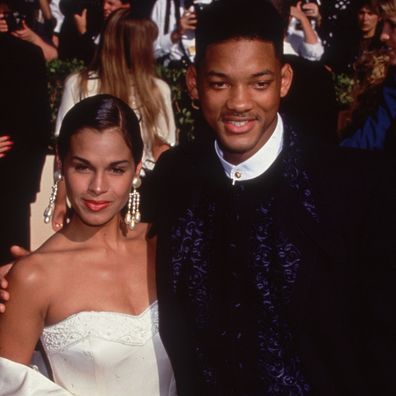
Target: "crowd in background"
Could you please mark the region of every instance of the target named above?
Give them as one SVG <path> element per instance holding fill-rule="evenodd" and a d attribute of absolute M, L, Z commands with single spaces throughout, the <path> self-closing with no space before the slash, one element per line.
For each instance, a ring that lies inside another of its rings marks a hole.
<path fill-rule="evenodd" d="M 21 236 L 21 229 L 27 230 L 28 209 L 37 192 L 44 155 L 53 148 L 53 142 L 65 113 L 82 98 L 99 93 L 110 93 L 126 101 L 140 117 L 145 146 L 142 175 L 151 171 L 160 154 L 171 146 L 196 139 L 204 139 L 207 128 L 200 128 L 204 122 L 196 109 L 196 104 L 188 98 L 184 83 L 184 71 L 194 59 L 194 32 L 201 11 L 211 0 L 190 1 L 185 0 L 0 0 L 0 74 L 2 90 L 0 110 L 0 177 L 12 193 L 2 208 L 2 218 L 11 217 L 8 221 L 2 221 L 1 235 L 10 235 L 3 248 L 14 243 L 29 247 L 28 230 Z M 284 60 L 293 66 L 294 79 L 290 94 L 281 102 L 281 112 L 302 132 L 327 143 L 395 153 L 394 131 L 396 114 L 395 59 L 392 42 L 393 27 L 384 27 L 375 0 L 318 0 L 306 1 L 272 0 L 284 19 Z M 45 61 L 49 65 L 54 62 L 79 65 L 62 84 L 60 104 L 57 95 L 48 96 Z M 5 250 L 0 256 L 2 263 L 10 258 Z M 51 105 L 55 110 L 56 122 L 51 122 Z M 21 221 L 15 221 L 15 212 L 21 213 Z M 16 169 L 25 174 L 17 177 Z M 24 211 L 12 210 L 22 207 Z"/>

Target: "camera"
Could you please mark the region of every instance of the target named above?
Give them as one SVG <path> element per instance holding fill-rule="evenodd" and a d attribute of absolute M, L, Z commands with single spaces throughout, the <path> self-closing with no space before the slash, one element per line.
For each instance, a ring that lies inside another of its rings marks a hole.
<path fill-rule="evenodd" d="M 23 28 L 23 23 L 21 22 L 26 21 L 27 17 L 26 15 L 18 12 L 19 11 L 16 11 L 12 12 L 6 12 L 3 17 L 7 24 L 9 33 Z"/>
<path fill-rule="evenodd" d="M 208 3 L 208 0 L 197 0 L 193 2 L 193 5 L 195 13 L 199 16 L 199 14 L 210 4 L 210 0 Z"/>

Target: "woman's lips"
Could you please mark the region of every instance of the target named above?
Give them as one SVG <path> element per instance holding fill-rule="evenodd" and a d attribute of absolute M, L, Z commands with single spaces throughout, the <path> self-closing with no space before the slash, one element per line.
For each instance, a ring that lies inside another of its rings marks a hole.
<path fill-rule="evenodd" d="M 84 200 L 84 203 L 87 208 L 92 211 L 97 212 L 98 212 L 106 208 L 110 205 L 110 201 L 100 201 L 88 200 Z"/>

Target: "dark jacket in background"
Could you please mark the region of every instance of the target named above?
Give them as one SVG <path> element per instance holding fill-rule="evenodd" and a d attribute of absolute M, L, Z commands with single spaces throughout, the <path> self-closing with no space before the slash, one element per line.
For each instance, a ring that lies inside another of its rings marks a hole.
<path fill-rule="evenodd" d="M 0 135 L 9 135 L 14 144 L 11 150 L 0 161 L 0 181 L 1 185 L 0 204 L 0 214 L 1 252 L 7 251 L 11 243 L 20 243 L 28 248 L 29 204 L 35 200 L 36 193 L 39 189 L 41 173 L 50 139 L 50 117 L 47 78 L 45 62 L 41 49 L 30 43 L 7 34 L 0 34 Z M 0 253 L 0 262 L 4 262 L 4 256 Z"/>

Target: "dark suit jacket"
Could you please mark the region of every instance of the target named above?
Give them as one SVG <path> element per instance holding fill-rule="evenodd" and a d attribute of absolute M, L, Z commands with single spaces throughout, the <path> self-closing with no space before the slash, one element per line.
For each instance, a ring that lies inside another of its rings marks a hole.
<path fill-rule="evenodd" d="M 24 196 L 27 202 L 34 201 L 35 195 L 39 188 L 40 176 L 50 138 L 50 120 L 47 77 L 44 57 L 40 48 L 28 42 L 16 38 L 8 34 L 0 34 L 0 135 L 9 135 L 14 143 L 13 148 L 7 153 L 6 157 L 0 159 L 0 179 L 3 187 L 2 194 L 8 193 L 21 200 Z"/>
<path fill-rule="evenodd" d="M 297 198 L 287 186 L 281 187 L 275 210 L 274 220 L 300 237 L 305 259 L 299 270 L 291 303 L 288 310 L 288 319 L 295 336 L 297 350 L 314 395 L 326 396 L 361 395 L 396 395 L 395 367 L 396 346 L 395 309 L 396 294 L 394 284 L 396 272 L 395 249 L 396 224 L 394 206 L 396 198 L 394 184 L 388 177 L 386 168 L 370 155 L 362 152 L 345 150 L 334 147 L 312 147 L 306 141 L 303 153 L 305 166 L 310 176 L 318 207 L 320 222 L 314 222 L 300 206 Z M 213 194 L 207 189 L 223 184 L 224 173 L 211 145 L 205 144 L 178 148 L 163 155 L 156 166 L 151 197 L 161 203 L 156 206 L 151 202 L 151 208 L 156 207 L 151 216 L 154 220 L 154 231 L 158 234 L 157 277 L 161 336 L 174 367 L 179 395 L 264 395 L 264 389 L 246 389 L 240 392 L 233 386 L 238 380 L 233 372 L 225 376 L 223 383 L 212 385 L 203 382 L 197 357 L 200 352 L 193 340 L 196 329 L 192 328 L 187 314 L 189 302 L 188 292 L 182 299 L 173 290 L 175 265 L 184 266 L 177 258 L 178 246 L 174 246 L 172 235 L 181 215 L 206 194 Z M 228 356 L 218 356 L 212 364 L 220 367 Z M 216 338 L 213 334 L 213 344 L 204 348 L 216 348 Z M 198 280 L 185 279 L 186 283 Z"/>

